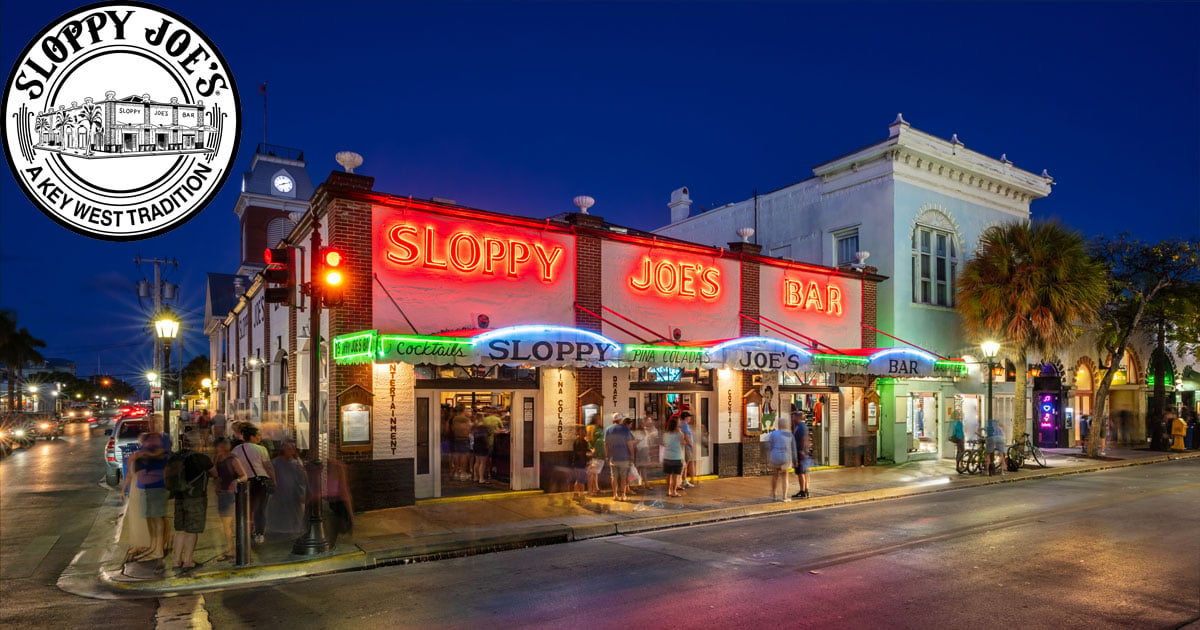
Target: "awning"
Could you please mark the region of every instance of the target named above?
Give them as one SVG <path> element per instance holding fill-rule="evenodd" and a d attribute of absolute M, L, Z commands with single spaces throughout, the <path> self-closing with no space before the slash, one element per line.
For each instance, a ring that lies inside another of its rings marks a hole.
<path fill-rule="evenodd" d="M 338 336 L 334 340 L 334 360 L 340 364 L 395 363 L 468 366 L 475 365 L 521 365 L 555 367 L 657 367 L 729 369 L 764 371 L 816 371 L 904 378 L 925 377 L 960 377 L 966 375 L 966 364 L 961 360 L 945 360 L 925 351 L 908 348 L 881 348 L 837 350 L 838 354 L 822 354 L 783 339 L 757 336 L 722 340 L 694 341 L 654 344 L 620 344 L 596 332 L 563 326 L 527 325 L 495 329 L 463 329 L 428 335 L 381 334 L 373 330 Z"/>

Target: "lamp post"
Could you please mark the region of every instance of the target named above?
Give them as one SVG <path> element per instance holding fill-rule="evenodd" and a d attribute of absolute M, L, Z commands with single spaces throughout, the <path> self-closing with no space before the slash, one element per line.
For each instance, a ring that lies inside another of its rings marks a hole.
<path fill-rule="evenodd" d="M 37 413 L 40 402 L 38 394 L 39 390 L 38 386 L 34 384 L 27 385 L 27 390 L 30 395 L 30 405 L 33 411 Z"/>
<path fill-rule="evenodd" d="M 985 419 L 989 421 L 992 417 L 993 372 L 993 368 L 1000 346 L 999 344 L 993 341 L 986 341 L 981 344 L 982 352 L 987 361 L 987 394 Z"/>
<path fill-rule="evenodd" d="M 170 411 L 166 402 L 166 387 L 169 383 L 170 367 L 170 347 L 172 342 L 178 335 L 180 323 L 177 317 L 168 309 L 163 309 L 156 317 L 154 325 L 157 338 L 162 342 L 164 347 L 163 378 L 163 389 L 164 431 L 170 436 Z"/>

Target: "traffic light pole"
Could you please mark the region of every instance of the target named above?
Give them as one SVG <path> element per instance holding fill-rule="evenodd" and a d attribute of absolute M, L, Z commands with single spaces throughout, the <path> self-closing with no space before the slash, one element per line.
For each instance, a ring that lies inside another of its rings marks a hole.
<path fill-rule="evenodd" d="M 320 284 L 317 280 L 319 269 L 319 253 L 321 249 L 320 222 L 314 219 L 311 238 L 309 280 L 307 284 L 309 300 L 309 419 L 308 461 L 306 468 L 308 475 L 308 495 L 306 505 L 308 516 L 308 531 L 295 541 L 292 552 L 297 555 L 315 555 L 329 551 L 332 547 L 325 535 L 321 502 L 322 494 L 322 466 L 319 456 L 320 424 L 320 331 L 322 300 Z"/>

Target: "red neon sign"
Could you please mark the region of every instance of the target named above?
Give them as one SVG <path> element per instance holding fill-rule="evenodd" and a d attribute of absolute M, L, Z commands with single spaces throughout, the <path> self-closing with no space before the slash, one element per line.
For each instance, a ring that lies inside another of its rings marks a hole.
<path fill-rule="evenodd" d="M 663 297 L 700 298 L 711 301 L 717 299 L 722 291 L 719 268 L 702 264 L 652 259 L 644 255 L 634 273 L 629 276 L 628 283 L 631 288 L 639 292 L 653 291 Z"/>
<path fill-rule="evenodd" d="M 825 291 L 815 280 L 810 280 L 807 284 L 799 280 L 783 278 L 783 301 L 785 308 L 816 312 L 839 317 L 843 315 L 842 292 L 837 286 L 831 284 L 823 286 Z"/>
<path fill-rule="evenodd" d="M 440 238 L 435 227 L 430 226 L 421 228 L 406 224 L 397 224 L 387 229 L 386 238 L 388 249 L 383 253 L 387 260 L 398 265 L 417 265 L 436 270 L 454 270 L 464 274 L 477 273 L 487 275 L 505 274 L 509 278 L 519 278 L 521 269 L 534 266 L 540 280 L 548 283 L 553 281 L 562 262 L 563 247 L 546 243 L 488 235 L 479 235 L 466 231 L 458 231 L 445 238 Z"/>

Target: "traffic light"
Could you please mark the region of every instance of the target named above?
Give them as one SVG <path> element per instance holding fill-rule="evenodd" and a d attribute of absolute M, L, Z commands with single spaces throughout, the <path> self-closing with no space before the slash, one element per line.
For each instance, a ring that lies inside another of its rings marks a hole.
<path fill-rule="evenodd" d="M 264 279 L 268 286 L 265 291 L 265 302 L 292 305 L 295 292 L 294 253 L 294 248 L 289 247 L 269 248 L 264 251 L 264 259 L 267 265 L 263 273 Z"/>
<path fill-rule="evenodd" d="M 322 248 L 320 256 L 321 269 L 319 274 L 324 307 L 334 307 L 340 305 L 343 299 L 343 288 L 346 281 L 344 264 L 345 259 L 340 250 L 332 247 Z"/>

